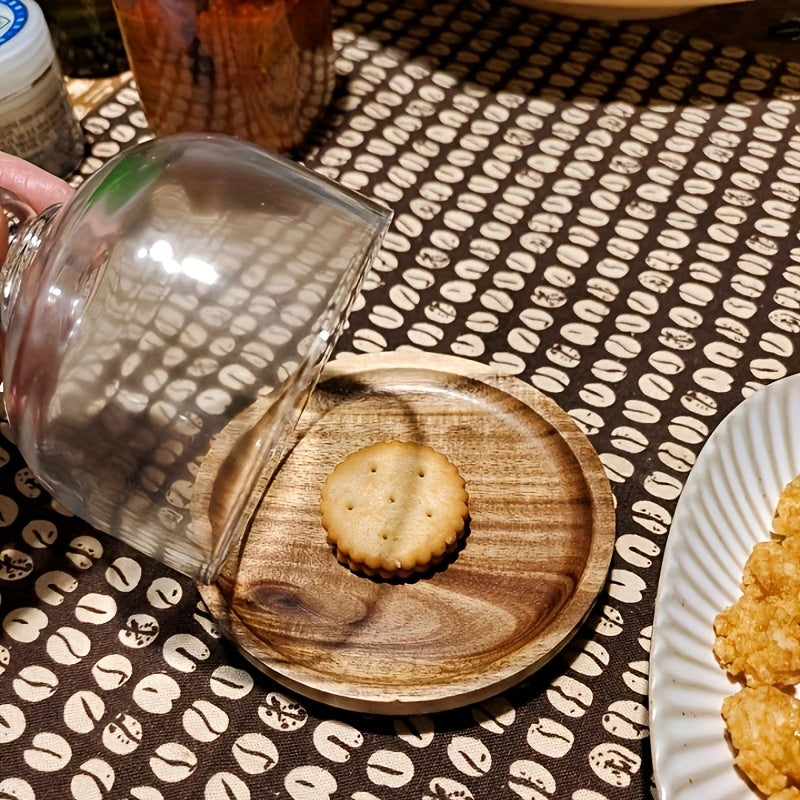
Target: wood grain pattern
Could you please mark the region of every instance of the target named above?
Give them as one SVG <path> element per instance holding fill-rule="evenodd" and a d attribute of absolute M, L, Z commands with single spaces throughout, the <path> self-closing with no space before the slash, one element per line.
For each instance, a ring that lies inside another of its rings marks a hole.
<path fill-rule="evenodd" d="M 594 449 L 567 414 L 551 400 L 517 378 L 490 373 L 485 366 L 463 359 L 409 351 L 350 357 L 328 364 L 295 430 L 291 447 L 267 487 L 240 548 L 229 556 L 216 583 L 200 589 L 219 626 L 251 661 L 292 690 L 343 708 L 380 713 L 411 713 L 442 710 L 486 698 L 530 675 L 565 644 L 588 613 L 605 580 L 615 534 L 614 507 L 608 481 Z M 319 492 L 327 473 L 347 454 L 367 444 L 397 438 L 413 440 L 441 450 L 459 469 L 469 489 L 470 529 L 461 549 L 431 575 L 388 583 L 354 574 L 335 560 L 319 520 Z"/>

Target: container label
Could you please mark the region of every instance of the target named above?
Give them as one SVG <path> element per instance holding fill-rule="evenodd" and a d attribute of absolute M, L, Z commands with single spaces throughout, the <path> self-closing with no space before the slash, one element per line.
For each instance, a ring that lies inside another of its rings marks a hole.
<path fill-rule="evenodd" d="M 0 0 L 0 45 L 1 45 L 13 38 L 24 26 L 28 18 L 28 11 L 26 6 L 19 0 Z"/>

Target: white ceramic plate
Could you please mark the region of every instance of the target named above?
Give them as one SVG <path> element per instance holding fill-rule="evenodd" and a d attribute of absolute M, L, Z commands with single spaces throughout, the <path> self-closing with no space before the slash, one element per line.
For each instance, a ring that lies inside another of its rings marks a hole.
<path fill-rule="evenodd" d="M 655 778 L 661 800 L 747 800 L 758 797 L 735 767 L 720 713 L 723 698 L 738 691 L 739 684 L 730 681 L 717 663 L 712 652 L 714 616 L 738 598 L 743 566 L 755 542 L 768 538 L 772 516 L 782 487 L 800 471 L 800 423 L 797 412 L 800 401 L 800 374 L 783 379 L 753 394 L 722 421 L 704 446 L 681 494 L 667 541 L 656 602 L 650 672 L 650 719 Z"/>

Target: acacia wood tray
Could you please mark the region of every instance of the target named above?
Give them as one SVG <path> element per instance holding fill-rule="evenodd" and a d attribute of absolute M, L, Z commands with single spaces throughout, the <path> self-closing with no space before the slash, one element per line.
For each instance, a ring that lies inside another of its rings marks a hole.
<path fill-rule="evenodd" d="M 326 366 L 294 432 L 291 447 L 267 487 L 239 549 L 228 558 L 216 583 L 200 590 L 221 629 L 248 659 L 288 688 L 314 699 L 361 712 L 400 714 L 439 711 L 484 699 L 527 677 L 563 647 L 587 615 L 605 580 L 615 535 L 615 514 L 609 483 L 591 443 L 557 404 L 516 377 L 495 374 L 483 365 L 456 357 L 404 351 L 342 358 Z M 469 492 L 469 530 L 462 547 L 436 571 L 404 581 L 377 580 L 357 575 L 336 561 L 319 520 L 319 490 L 332 467 L 351 452 L 370 443 L 396 438 L 426 443 L 444 453 L 460 470 Z"/>

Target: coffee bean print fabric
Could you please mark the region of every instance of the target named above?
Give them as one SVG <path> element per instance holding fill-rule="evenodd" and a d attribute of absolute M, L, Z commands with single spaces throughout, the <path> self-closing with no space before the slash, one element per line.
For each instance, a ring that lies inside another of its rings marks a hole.
<path fill-rule="evenodd" d="M 192 582 L 74 518 L 40 486 L 6 435 L 0 447 L 0 797 L 155 800 L 167 798 L 333 800 L 641 799 L 651 792 L 647 698 L 651 626 L 661 558 L 677 499 L 702 446 L 723 416 L 756 388 L 796 371 L 800 319 L 800 250 L 795 222 L 800 198 L 800 64 L 633 24 L 579 22 L 483 2 L 341 2 L 336 11 L 338 94 L 308 149 L 299 155 L 310 167 L 393 207 L 394 220 L 337 351 L 359 353 L 406 348 L 455 354 L 516 375 L 555 399 L 590 437 L 611 480 L 617 506 L 617 541 L 609 578 L 593 612 L 567 647 L 525 682 L 493 698 L 453 712 L 396 718 L 354 714 L 307 700 L 259 673 L 221 635 Z M 84 119 L 92 150 L 73 180 L 78 183 L 123 147 L 150 135 L 132 83 Z"/>

